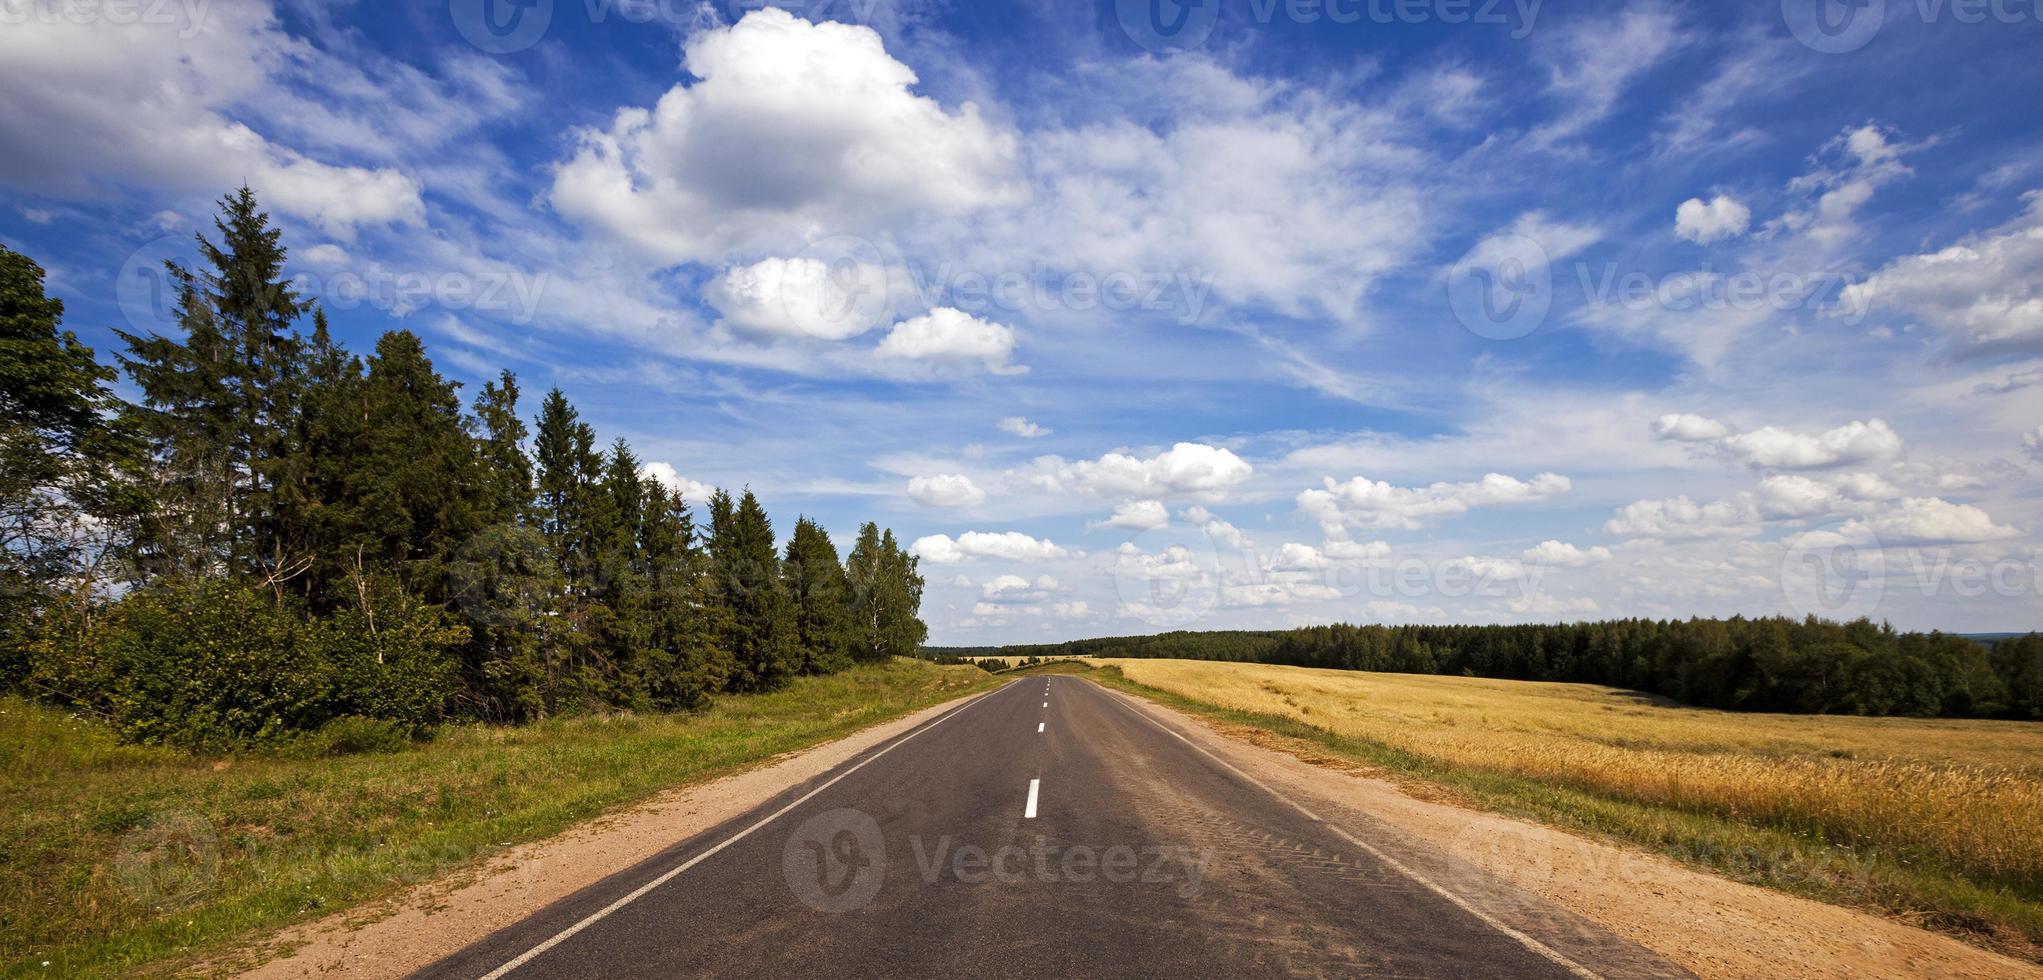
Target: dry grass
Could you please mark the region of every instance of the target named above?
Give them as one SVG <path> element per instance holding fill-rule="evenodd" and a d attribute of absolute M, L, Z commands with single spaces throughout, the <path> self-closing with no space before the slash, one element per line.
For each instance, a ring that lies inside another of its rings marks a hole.
<path fill-rule="evenodd" d="M 1747 714 L 1683 707 L 1631 692 L 1597 686 L 1306 669 L 1252 664 L 1142 660 L 1108 660 L 1134 683 L 1221 708 L 1290 719 L 1457 769 L 1531 779 L 1602 797 L 1779 830 L 1832 847 L 1866 851 L 1901 865 L 1938 865 L 1979 886 L 2008 888 L 2028 900 L 2043 893 L 2043 726 L 2035 723 Z"/>

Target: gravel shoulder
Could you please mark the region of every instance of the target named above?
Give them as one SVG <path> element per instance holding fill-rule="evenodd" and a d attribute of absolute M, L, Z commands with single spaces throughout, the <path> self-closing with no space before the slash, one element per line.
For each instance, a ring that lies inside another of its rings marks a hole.
<path fill-rule="evenodd" d="M 1909 977 L 2011 978 L 2043 976 L 2042 968 L 1900 922 L 1698 872 L 1658 856 L 1538 824 L 1423 798 L 1348 761 L 1332 758 L 1295 739 L 1252 728 L 1205 720 L 1135 696 L 1109 691 L 1131 701 L 1199 745 L 1279 791 L 1332 809 L 1331 819 L 1354 819 L 1404 836 L 1409 847 L 1429 855 L 1444 880 L 1476 873 L 1575 913 L 1707 979 L 1776 976 L 1840 978 Z"/>
<path fill-rule="evenodd" d="M 319 977 L 370 980 L 404 977 L 615 873 L 631 867 L 686 839 L 743 813 L 972 698 L 976 692 L 716 780 L 669 791 L 547 839 L 505 850 L 484 864 L 408 890 L 392 898 L 291 927 L 206 971 L 261 980 Z M 237 970 L 235 964 L 261 960 L 253 969 Z"/>

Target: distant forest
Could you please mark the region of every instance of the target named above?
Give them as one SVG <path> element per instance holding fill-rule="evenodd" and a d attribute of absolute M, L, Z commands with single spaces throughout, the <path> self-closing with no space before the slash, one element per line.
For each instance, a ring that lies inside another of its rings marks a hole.
<path fill-rule="evenodd" d="M 929 648 L 926 655 L 1161 658 L 1254 662 L 1309 667 L 1601 684 L 1660 694 L 1695 706 L 1770 712 L 2043 719 L 2043 638 L 2033 633 L 1984 642 L 1953 634 L 1902 632 L 1865 620 L 1839 623 L 1810 618 L 1635 620 L 1515 626 L 1323 626 L 1281 631 L 1178 632 L 992 648 Z"/>
<path fill-rule="evenodd" d="M 222 200 L 213 235 L 198 235 L 199 264 L 165 269 L 177 297 L 173 321 L 122 338 L 115 360 L 140 397 L 129 403 L 111 391 L 118 372 L 61 325 L 64 304 L 45 293 L 41 267 L 0 245 L 0 682 L 0 687 L 106 719 L 124 739 L 224 750 L 283 743 L 340 751 L 415 738 L 448 718 L 514 722 L 585 711 L 698 709 L 717 693 L 771 690 L 793 677 L 914 652 L 925 637 L 917 563 L 889 532 L 867 522 L 844 561 L 822 527 L 801 517 L 779 554 L 772 525 L 754 493 L 715 492 L 701 517 L 676 491 L 649 477 L 624 439 L 603 446 L 560 389 L 546 393 L 528 429 L 517 378 L 505 371 L 465 404 L 410 331 L 386 332 L 364 358 L 334 340 L 323 310 L 294 291 L 280 234 L 246 188 Z"/>

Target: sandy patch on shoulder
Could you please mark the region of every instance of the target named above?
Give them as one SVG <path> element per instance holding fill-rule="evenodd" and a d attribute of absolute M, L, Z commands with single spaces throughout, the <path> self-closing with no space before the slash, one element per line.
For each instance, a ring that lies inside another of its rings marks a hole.
<path fill-rule="evenodd" d="M 1475 869 L 1590 920 L 1705 978 L 1798 977 L 1851 978 L 1949 977 L 1978 978 L 2043 977 L 2042 968 L 1892 920 L 1702 873 L 1644 851 L 1580 837 L 1551 827 L 1420 798 L 1388 781 L 1361 774 L 1362 767 L 1324 756 L 1302 742 L 1258 730 L 1221 726 L 1149 701 L 1102 688 L 1167 723 L 1209 751 L 1295 799 L 1323 801 L 1383 822 L 1444 854 L 1443 867 Z"/>
<path fill-rule="evenodd" d="M 369 980 L 404 977 L 617 872 L 625 870 L 694 835 L 756 807 L 789 788 L 839 766 L 857 754 L 918 725 L 979 694 L 973 694 L 865 729 L 838 740 L 782 756 L 742 772 L 664 793 L 583 824 L 548 839 L 507 849 L 478 866 L 410 889 L 394 897 L 286 929 L 241 954 L 244 958 L 275 957 L 241 975 L 259 980 L 312 977 Z"/>

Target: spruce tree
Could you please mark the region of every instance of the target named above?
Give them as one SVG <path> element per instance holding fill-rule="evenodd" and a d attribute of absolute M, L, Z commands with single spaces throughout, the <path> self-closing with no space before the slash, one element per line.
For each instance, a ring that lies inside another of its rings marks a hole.
<path fill-rule="evenodd" d="M 734 506 L 728 494 L 719 490 L 711 503 L 712 521 L 710 550 L 713 577 L 727 616 L 724 645 L 734 660 L 728 688 L 741 692 L 767 691 L 781 686 L 799 666 L 791 604 L 780 575 L 771 526 L 755 495 L 748 489 Z"/>
<path fill-rule="evenodd" d="M 781 573 L 791 599 L 801 673 L 818 674 L 839 671 L 850 664 L 853 650 L 851 592 L 834 544 L 818 523 L 801 516 L 797 522 L 787 547 Z"/>

